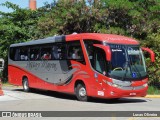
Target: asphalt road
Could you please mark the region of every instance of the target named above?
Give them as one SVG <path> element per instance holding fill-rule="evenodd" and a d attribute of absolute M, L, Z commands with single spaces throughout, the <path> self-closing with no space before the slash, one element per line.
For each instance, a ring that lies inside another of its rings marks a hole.
<path fill-rule="evenodd" d="M 160 111 L 160 106 L 159 104 L 160 98 L 123 98 L 117 101 L 104 100 L 100 99 L 93 99 L 88 102 L 83 102 L 77 101 L 76 97 L 71 95 L 49 91 L 32 90 L 34 91 L 28 93 L 24 92 L 22 88 L 20 87 L 3 87 L 4 92 L 5 96 L 0 96 L 0 111 Z M 120 120 L 118 119 L 127 120 L 150 120 L 151 118 L 136 117 L 136 118 L 132 117 L 126 118 L 117 118 L 113 116 L 114 117 L 106 118 L 102 118 L 97 117 L 93 119 L 102 119 L 108 120 L 106 119 L 115 120 Z M 155 117 L 151 119 L 154 120 L 160 120 L 160 118 Z M 74 119 L 73 117 L 71 118 L 62 118 L 69 120 Z M 80 118 L 76 118 L 79 119 L 85 119 L 82 117 Z M 87 117 L 87 119 L 92 119 L 94 118 L 89 118 Z M 45 119 L 51 119 L 49 118 L 42 118 Z M 59 117 L 56 119 L 60 119 Z"/>

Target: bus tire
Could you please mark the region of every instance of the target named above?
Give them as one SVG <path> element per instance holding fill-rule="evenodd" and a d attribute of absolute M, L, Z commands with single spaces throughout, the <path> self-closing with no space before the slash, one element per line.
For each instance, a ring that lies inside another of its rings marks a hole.
<path fill-rule="evenodd" d="M 23 84 L 23 88 L 24 92 L 29 92 L 30 91 L 28 79 L 26 78 L 24 78 L 22 84 Z"/>
<path fill-rule="evenodd" d="M 79 101 L 87 101 L 88 99 L 86 88 L 84 84 L 79 83 L 76 87 L 76 91 L 74 92 L 76 92 L 76 96 Z"/>

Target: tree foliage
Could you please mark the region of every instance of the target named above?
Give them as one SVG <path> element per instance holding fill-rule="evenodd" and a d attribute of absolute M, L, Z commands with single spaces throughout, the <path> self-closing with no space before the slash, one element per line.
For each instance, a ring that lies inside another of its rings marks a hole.
<path fill-rule="evenodd" d="M 143 46 L 149 47 L 155 51 L 156 55 L 156 63 L 151 67 L 149 67 L 149 72 L 154 72 L 156 69 L 157 71 L 154 76 L 158 76 L 156 79 L 150 76 L 151 80 L 159 79 L 160 73 L 160 54 L 160 15 L 160 0 L 53 0 L 52 4 L 45 3 L 44 6 L 34 11 L 27 9 L 22 9 L 17 5 L 7 2 L 2 5 L 7 7 L 13 9 L 13 12 L 9 13 L 0 12 L 0 47 L 0 56 L 6 59 L 9 45 L 13 43 L 21 42 L 33 39 L 43 38 L 48 36 L 66 34 L 70 34 L 74 32 L 81 33 L 87 32 L 106 33 L 118 34 L 127 36 L 135 38 L 139 40 Z M 149 65 L 148 59 L 146 64 Z"/>
<path fill-rule="evenodd" d="M 38 17 L 42 14 L 37 11 L 32 11 L 27 9 L 23 9 L 21 8 L 17 5 L 13 4 L 9 2 L 7 2 L 1 5 L 5 6 L 9 8 L 12 8 L 14 11 L 11 13 L 5 13 L 0 11 L 0 52 L 0 57 L 5 59 L 5 68 L 3 74 L 4 78 L 6 78 L 7 74 L 7 57 L 8 51 L 10 44 L 22 42 L 33 39 L 36 35 L 37 30 L 37 25 Z"/>
<path fill-rule="evenodd" d="M 0 50 L 0 56 L 2 57 L 6 57 L 7 55 L 7 51 L 10 44 L 26 41 L 32 39 L 34 39 L 35 36 L 37 31 L 36 28 L 39 14 L 38 11 L 32 11 L 27 9 L 23 9 L 16 5 L 9 2 L 6 2 L 6 3 L 2 5 L 4 5 L 8 7 L 13 9 L 14 11 L 12 13 L 8 13 L 0 12 L 1 17 L 0 18 L 0 45 L 1 43 Z"/>

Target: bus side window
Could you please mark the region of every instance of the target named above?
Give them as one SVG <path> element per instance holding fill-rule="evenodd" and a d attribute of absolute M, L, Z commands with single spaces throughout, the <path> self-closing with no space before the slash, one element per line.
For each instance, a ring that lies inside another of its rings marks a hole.
<path fill-rule="evenodd" d="M 52 48 L 52 60 L 58 60 L 59 58 L 58 48 L 55 44 Z"/>
<path fill-rule="evenodd" d="M 88 57 L 92 66 L 93 68 L 94 66 L 94 49 L 93 44 L 89 44 L 85 43 L 85 45 L 88 55 Z"/>
<path fill-rule="evenodd" d="M 20 54 L 19 52 L 20 56 L 20 60 L 22 61 L 24 61 L 28 60 L 28 48 L 24 47 L 25 48 L 20 48 Z"/>
<path fill-rule="evenodd" d="M 52 56 L 51 58 L 51 54 L 52 48 L 50 47 L 45 47 L 41 49 L 41 59 L 46 60 L 51 60 Z"/>
<path fill-rule="evenodd" d="M 11 47 L 10 50 L 10 54 L 9 55 L 10 59 L 16 61 L 20 60 L 19 53 L 19 48 L 15 47 Z"/>
<path fill-rule="evenodd" d="M 56 54 L 58 59 L 61 60 L 66 60 L 66 45 L 65 45 L 62 43 L 58 44 L 57 45 L 57 52 L 56 50 L 57 53 Z"/>
<path fill-rule="evenodd" d="M 80 46 L 73 46 L 75 47 L 72 46 L 68 48 L 70 49 L 69 50 L 68 59 L 75 59 L 76 60 L 81 59 L 82 54 L 81 56 L 80 52 L 81 54 L 80 50 Z"/>
<path fill-rule="evenodd" d="M 30 51 L 30 60 L 34 60 L 32 61 L 36 60 L 39 60 L 39 56 L 40 50 L 39 48 L 31 48 Z"/>
<path fill-rule="evenodd" d="M 95 62 L 94 60 L 95 63 L 94 64 L 95 71 L 96 70 L 101 73 L 107 72 L 106 71 L 106 58 L 105 60 L 106 56 L 105 58 L 105 53 L 102 49 L 98 48 L 97 47 L 94 53 Z"/>
<path fill-rule="evenodd" d="M 14 60 L 16 61 L 20 60 L 19 50 L 18 47 L 15 51 Z"/>
<path fill-rule="evenodd" d="M 68 49 L 67 58 L 67 59 L 71 60 L 69 59 L 75 60 L 82 63 L 83 64 L 85 64 L 84 56 L 83 55 L 82 48 L 80 42 L 81 41 L 76 41 L 72 42 L 68 42 L 68 47 L 67 51 Z"/>
<path fill-rule="evenodd" d="M 86 45 L 88 56 L 92 66 L 94 66 L 94 49 L 93 45 Z"/>

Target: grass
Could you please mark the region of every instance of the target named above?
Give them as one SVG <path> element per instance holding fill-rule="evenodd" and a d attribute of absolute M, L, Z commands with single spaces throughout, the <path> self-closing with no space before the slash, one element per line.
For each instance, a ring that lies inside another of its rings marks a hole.
<path fill-rule="evenodd" d="M 10 86 L 11 84 L 7 82 L 3 83 L 2 82 L 3 86 Z"/>
<path fill-rule="evenodd" d="M 160 95 L 160 89 L 158 89 L 158 88 L 153 86 L 149 86 L 148 89 L 147 94 L 152 95 Z"/>

